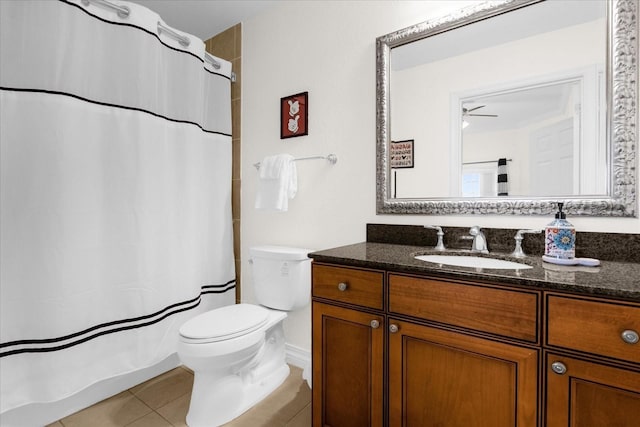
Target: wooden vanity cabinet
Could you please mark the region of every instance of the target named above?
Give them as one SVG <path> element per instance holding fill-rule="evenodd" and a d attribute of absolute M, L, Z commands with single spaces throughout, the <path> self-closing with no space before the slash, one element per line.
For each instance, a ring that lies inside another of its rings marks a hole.
<path fill-rule="evenodd" d="M 321 265 L 313 263 L 312 308 L 312 353 L 313 367 L 312 410 L 313 426 L 349 427 L 354 426 L 367 426 L 378 427 L 384 425 L 383 406 L 385 319 L 383 313 L 383 272 Z M 328 300 L 330 304 L 321 301 Z"/>
<path fill-rule="evenodd" d="M 603 426 L 636 427 L 640 425 L 640 343 L 637 338 L 640 331 L 640 304 L 636 304 L 605 299 L 546 293 L 547 332 L 544 346 L 548 348 L 545 359 L 546 395 L 546 427 L 599 427 Z"/>
<path fill-rule="evenodd" d="M 640 330 L 640 303 L 571 294 L 494 285 L 480 281 L 469 282 L 317 263 L 313 264 L 313 426 L 467 427 L 640 427 L 640 342 L 634 343 Z"/>
<path fill-rule="evenodd" d="M 589 361 L 555 353 L 546 353 L 546 427 L 636 427 L 640 425 L 640 372 L 593 361 Z"/>
<path fill-rule="evenodd" d="M 534 343 L 538 340 L 538 292 L 513 292 L 508 290 L 387 273 L 380 271 L 313 263 L 313 426 L 419 426 L 538 427 L 538 376 L 539 349 L 491 339 L 493 334 Z M 474 336 L 474 332 L 451 329 L 447 325 L 465 329 L 471 326 L 482 329 L 489 336 Z"/>
<path fill-rule="evenodd" d="M 389 273 L 388 278 L 388 378 L 389 426 L 444 427 L 465 426 L 490 427 L 538 427 L 538 369 L 540 349 L 534 346 L 538 341 L 540 293 L 533 291 L 520 291 L 497 287 Z M 523 341 L 526 345 L 504 342 L 503 338 Z"/>
<path fill-rule="evenodd" d="M 389 273 L 388 285 L 389 301 L 389 313 L 410 316 L 416 319 L 458 327 L 477 332 L 535 344 L 539 342 L 539 323 L 540 293 L 536 291 L 518 290 L 477 283 L 460 283 L 455 281 Z"/>
<path fill-rule="evenodd" d="M 390 325 L 389 346 L 389 426 L 440 427 L 468 426 L 481 427 L 537 427 L 537 410 L 538 350 L 493 341 L 464 334 L 393 319 L 388 321 Z"/>

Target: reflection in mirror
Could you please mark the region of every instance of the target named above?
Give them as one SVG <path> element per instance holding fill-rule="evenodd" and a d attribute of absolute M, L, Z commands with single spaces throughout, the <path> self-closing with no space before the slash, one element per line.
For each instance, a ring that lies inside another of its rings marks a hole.
<path fill-rule="evenodd" d="M 452 116 L 459 115 L 460 119 L 451 136 L 452 147 L 461 147 L 461 157 L 452 149 L 451 178 L 451 195 L 464 197 L 523 196 L 545 196 L 606 195 L 606 138 L 604 120 L 599 112 L 604 110 L 604 93 L 600 92 L 602 72 L 594 68 L 575 78 L 565 78 L 532 84 L 518 85 L 511 89 L 473 96 L 454 96 Z M 502 188 L 498 191 L 498 159 L 506 159 L 501 178 Z"/>
<path fill-rule="evenodd" d="M 629 97 L 636 98 L 635 1 L 507 0 L 476 5 L 439 20 L 424 23 L 378 38 L 378 213 L 550 213 L 556 200 L 564 200 L 569 213 L 581 215 L 616 215 L 635 216 L 635 102 L 629 103 Z M 390 147 L 394 141 L 412 141 L 412 167 L 398 168 L 390 160 Z"/>

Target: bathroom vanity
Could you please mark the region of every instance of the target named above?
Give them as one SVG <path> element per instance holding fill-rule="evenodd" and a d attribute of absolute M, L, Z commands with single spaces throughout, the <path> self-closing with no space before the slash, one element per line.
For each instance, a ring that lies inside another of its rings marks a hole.
<path fill-rule="evenodd" d="M 525 237 L 521 250 L 534 256 L 515 259 L 531 268 L 498 269 L 491 267 L 445 265 L 416 259 L 438 246 L 431 228 L 430 240 L 420 237 L 426 232 L 422 226 L 367 227 L 367 242 L 312 253 L 313 391 L 313 426 L 526 427 L 636 427 L 640 420 L 640 235 L 579 233 L 576 238 L 576 256 L 601 259 L 600 267 L 571 267 L 542 262 L 543 242 L 541 235 Z M 378 214 L 477 215 L 544 215 L 552 213 L 559 200 L 571 216 L 637 217 L 636 181 L 637 167 L 637 0 L 589 2 L 595 15 L 576 24 L 575 18 L 584 17 L 585 2 L 509 1 L 483 2 L 376 38 L 376 206 Z M 606 87 L 605 92 L 575 100 L 579 108 L 558 109 L 581 116 L 573 121 L 577 156 L 549 155 L 571 167 L 541 168 L 538 130 L 551 133 L 550 123 L 560 124 L 565 118 L 524 114 L 525 118 L 477 136 L 527 102 L 519 96 L 535 86 L 549 88 L 577 70 L 583 94 Z M 528 44 L 514 47 L 515 37 L 495 44 L 481 36 L 488 34 L 512 36 L 537 16 L 542 18 L 534 27 L 541 31 L 554 17 L 566 27 L 526 39 Z M 513 262 L 515 230 L 494 230 L 487 235 L 490 258 Z M 558 52 L 569 39 L 577 43 L 564 49 L 565 53 L 591 52 L 594 56 L 563 65 L 554 58 L 532 55 Z M 535 131 L 522 141 L 528 148 L 516 154 L 503 154 L 516 146 L 511 130 Z M 484 175 L 487 182 L 513 185 L 508 192 L 493 188 L 476 192 L 465 184 L 481 182 Z M 410 168 L 397 160 L 397 142 L 410 146 Z M 462 235 L 460 230 L 447 230 L 443 235 L 447 248 Z M 499 134 L 505 135 L 499 156 L 491 152 Z M 562 5 L 577 8 L 562 15 L 550 9 Z M 573 171 L 570 179 L 551 178 L 553 173 Z M 600 132 L 577 127 L 598 122 Z M 475 249 L 483 252 L 484 243 L 473 237 Z M 572 182 L 571 189 L 557 190 L 560 182 Z M 592 71 L 603 84 L 592 86 Z M 464 52 L 450 52 L 453 45 L 464 47 Z M 592 191 L 586 184 L 590 179 L 599 188 Z M 591 163 L 581 154 L 594 153 Z M 464 42 L 447 43 L 449 36 Z M 507 64 L 525 66 L 520 70 L 510 68 Z M 508 177 L 504 165 L 512 161 Z M 598 112 L 592 121 L 587 111 Z M 464 252 L 446 253 L 459 258 Z M 548 179 L 550 186 L 537 186 Z"/>
<path fill-rule="evenodd" d="M 520 260 L 533 267 L 525 270 L 502 270 L 447 266 L 416 260 L 413 256 L 430 251 L 428 246 L 368 242 L 312 253 L 313 328 L 313 426 L 418 426 L 555 427 L 638 426 L 640 399 L 640 263 L 604 261 L 598 268 L 548 266 L 537 255 Z"/>

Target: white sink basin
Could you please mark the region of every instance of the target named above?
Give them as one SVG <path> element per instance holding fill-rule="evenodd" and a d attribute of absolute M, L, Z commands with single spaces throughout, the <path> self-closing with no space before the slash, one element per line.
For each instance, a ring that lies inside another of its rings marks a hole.
<path fill-rule="evenodd" d="M 420 255 L 415 257 L 415 259 L 432 263 L 456 266 L 477 268 L 496 269 L 529 269 L 533 267 L 525 264 L 505 260 L 474 256 L 454 255 Z"/>

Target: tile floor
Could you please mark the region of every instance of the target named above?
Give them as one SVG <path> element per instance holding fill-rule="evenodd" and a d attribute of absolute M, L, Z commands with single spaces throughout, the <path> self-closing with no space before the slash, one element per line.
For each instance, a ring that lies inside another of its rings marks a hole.
<path fill-rule="evenodd" d="M 51 424 L 45 427 L 184 427 L 193 381 L 193 373 L 187 369 L 179 367 L 166 373 Z M 302 378 L 302 370 L 291 365 L 291 374 L 277 390 L 243 415 L 224 426 L 226 427 L 311 427 L 311 392 L 307 384 Z"/>

